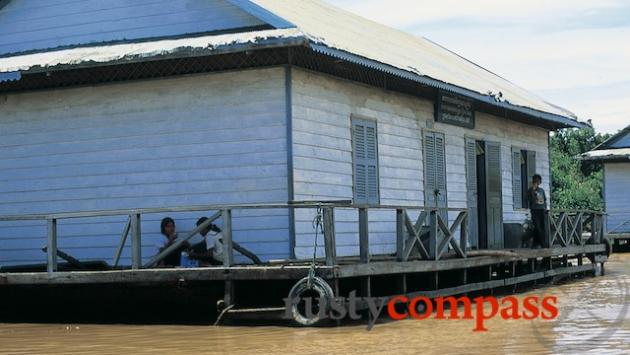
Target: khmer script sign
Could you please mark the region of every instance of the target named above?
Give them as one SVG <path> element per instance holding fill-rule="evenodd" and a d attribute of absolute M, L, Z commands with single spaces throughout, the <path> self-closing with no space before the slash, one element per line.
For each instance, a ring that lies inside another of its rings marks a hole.
<path fill-rule="evenodd" d="M 475 115 L 472 101 L 460 96 L 448 93 L 440 93 L 437 100 L 435 114 L 435 118 L 437 122 L 440 122 L 464 127 L 474 129 L 475 125 Z"/>

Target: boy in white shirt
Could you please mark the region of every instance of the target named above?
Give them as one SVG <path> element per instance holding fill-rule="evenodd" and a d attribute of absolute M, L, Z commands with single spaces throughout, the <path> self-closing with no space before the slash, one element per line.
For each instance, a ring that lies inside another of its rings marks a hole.
<path fill-rule="evenodd" d="M 205 239 L 205 241 L 198 244 L 205 244 L 205 247 L 192 248 L 195 250 L 191 250 L 190 257 L 201 261 L 205 266 L 212 265 L 223 265 L 223 245 L 221 229 L 217 226 L 211 223 L 209 226 L 199 232 Z M 196 222 L 197 226 L 201 225 L 209 218 L 203 217 Z"/>

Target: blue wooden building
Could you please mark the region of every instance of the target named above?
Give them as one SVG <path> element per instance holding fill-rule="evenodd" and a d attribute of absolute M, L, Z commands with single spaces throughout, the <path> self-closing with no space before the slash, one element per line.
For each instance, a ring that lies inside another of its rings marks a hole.
<path fill-rule="evenodd" d="M 603 191 L 606 216 L 606 231 L 611 238 L 625 240 L 630 239 L 630 130 L 630 126 L 628 126 L 591 151 L 583 155 L 583 159 L 593 161 L 602 162 L 604 169 L 604 187 Z"/>
<path fill-rule="evenodd" d="M 545 190 L 550 191 L 548 133 L 559 128 L 583 126 L 571 112 L 548 103 L 516 85 L 434 43 L 366 20 L 320 1 L 241 0 L 79 1 L 0 1 L 0 216 L 197 205 L 272 203 L 321 200 L 351 200 L 356 205 L 432 206 L 469 209 L 470 248 L 503 248 L 506 224 L 522 223 L 528 215 L 523 197 L 531 174 L 541 173 Z M 233 239 L 266 260 L 310 257 L 314 242 L 311 213 L 276 209 L 239 211 L 233 217 Z M 81 259 L 111 259 L 118 242 L 124 218 L 108 217 L 58 222 L 59 248 Z M 46 225 L 38 221 L 0 221 L 0 265 L 37 263 L 45 261 Z M 382 254 L 395 252 L 394 216 L 370 211 L 370 253 Z M 337 255 L 357 255 L 359 250 L 356 210 L 336 211 Z M 159 222 L 166 214 L 158 213 L 143 218 L 143 258 L 149 258 L 160 239 Z M 199 214 L 173 213 L 180 231 L 191 231 Z M 130 263 L 128 250 L 121 261 Z"/>

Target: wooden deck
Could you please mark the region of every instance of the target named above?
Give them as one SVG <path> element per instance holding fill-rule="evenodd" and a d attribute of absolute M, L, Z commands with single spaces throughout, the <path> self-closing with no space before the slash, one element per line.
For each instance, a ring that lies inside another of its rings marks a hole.
<path fill-rule="evenodd" d="M 113 211 L 17 217 L 0 216 L 0 220 L 13 220 L 46 219 L 48 223 L 47 267 L 45 272 L 0 272 L 0 290 L 32 288 L 62 292 L 67 287 L 105 288 L 118 285 L 159 288 L 185 287 L 190 283 L 205 285 L 220 294 L 217 305 L 218 309 L 236 315 L 278 308 L 295 283 L 308 275 L 314 265 L 315 274 L 329 284 L 336 296 L 343 297 L 356 290 L 361 297 L 373 296 L 390 297 L 403 294 L 433 297 L 488 290 L 546 279 L 582 274 L 596 274 L 603 271 L 609 250 L 603 238 L 601 213 L 592 211 L 554 211 L 550 213 L 550 225 L 547 242 L 550 248 L 529 249 L 473 250 L 467 247 L 467 210 L 454 210 L 459 216 L 450 223 L 442 219 L 440 210 L 422 207 L 380 206 L 375 208 L 390 211 L 395 217 L 395 229 L 391 233 L 396 245 L 396 252 L 388 255 L 374 255 L 370 254 L 368 212 L 372 207 L 333 203 L 292 205 L 199 206 L 165 210 L 205 211 L 211 215 L 209 219 L 165 250 L 144 263 L 139 253 L 141 242 L 140 220 L 143 213 L 150 213 L 156 210 Z M 321 223 L 324 245 L 324 256 L 314 260 L 280 260 L 254 265 L 239 265 L 235 263 L 231 216 L 233 209 L 254 209 L 259 208 L 316 209 Z M 63 271 L 58 269 L 57 258 L 58 254 L 56 224 L 58 219 L 118 215 L 129 215 L 114 257 L 117 264 L 128 236 L 131 236 L 132 266 L 102 271 Z M 195 268 L 156 268 L 157 262 L 218 218 L 223 218 L 224 262 L 222 266 Z M 359 249 L 358 255 L 351 257 L 337 257 L 336 252 L 334 208 L 357 208 Z M 414 221 L 409 215 L 417 215 Z"/>
<path fill-rule="evenodd" d="M 20 285 L 102 284 L 107 283 L 121 284 L 130 283 L 157 283 L 191 281 L 259 280 L 297 280 L 308 275 L 310 263 L 290 263 L 286 265 L 260 265 L 221 267 L 152 269 L 99 271 L 78 271 L 49 273 L 45 272 L 33 273 L 0 273 L 0 286 Z M 399 263 L 394 256 L 383 257 L 368 263 L 357 263 L 355 258 L 339 258 L 337 265 L 331 266 L 319 264 L 316 268 L 318 276 L 330 280 L 357 277 L 408 274 L 467 269 L 525 260 L 573 255 L 581 255 L 600 254 L 605 252 L 605 244 L 548 248 L 546 249 L 516 249 L 510 250 L 519 256 L 487 256 L 471 257 L 464 259 L 452 257 L 436 261 L 428 260 L 411 260 Z"/>

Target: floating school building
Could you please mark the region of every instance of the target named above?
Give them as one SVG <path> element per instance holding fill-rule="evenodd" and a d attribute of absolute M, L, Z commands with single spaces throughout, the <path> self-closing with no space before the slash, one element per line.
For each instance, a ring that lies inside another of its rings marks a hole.
<path fill-rule="evenodd" d="M 626 243 L 630 238 L 630 126 L 628 126 L 591 151 L 586 153 L 582 157 L 583 159 L 602 163 L 604 167 L 604 201 L 606 213 L 605 232 L 609 238 L 615 241 L 615 244 Z"/>
<path fill-rule="evenodd" d="M 549 133 L 565 127 L 585 127 L 571 112 L 547 102 L 503 78 L 430 41 L 383 26 L 317 0 L 95 1 L 73 2 L 54 0 L 45 2 L 0 1 L 0 250 L 0 286 L 140 283 L 171 284 L 184 280 L 215 283 L 227 304 L 239 306 L 235 290 L 253 280 L 279 281 L 272 289 L 285 296 L 293 283 L 307 274 L 314 251 L 319 275 L 339 294 L 359 283 L 364 293 L 390 294 L 426 290 L 436 293 L 462 293 L 595 270 L 595 264 L 605 261 L 600 211 L 551 211 L 548 249 L 520 249 L 527 212 L 525 194 L 532 174 L 542 174 L 544 190 L 550 192 Z M 159 220 L 167 215 L 176 219 L 181 239 L 196 232 L 195 221 L 204 214 L 223 226 L 227 254 L 224 267 L 165 270 L 152 268 L 164 255 L 156 255 L 154 245 L 161 240 Z M 265 264 L 248 266 L 248 260 L 232 250 L 232 240 L 256 254 Z M 523 259 L 533 266 L 535 258 L 544 258 L 545 270 L 517 267 Z M 77 260 L 58 264 L 59 255 L 67 254 Z M 314 228 L 313 217 L 322 222 L 323 230 Z M 593 263 L 582 264 L 582 256 L 588 256 Z"/>

